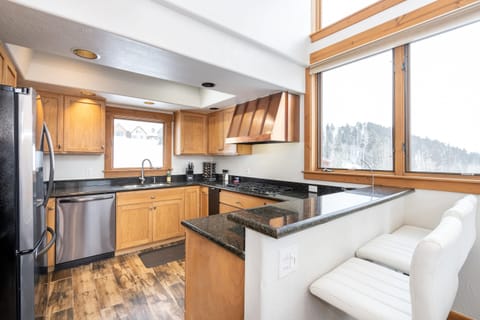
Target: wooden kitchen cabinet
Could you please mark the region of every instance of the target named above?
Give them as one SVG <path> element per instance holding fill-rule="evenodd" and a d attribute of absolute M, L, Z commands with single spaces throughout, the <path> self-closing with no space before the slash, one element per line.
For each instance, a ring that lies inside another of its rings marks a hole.
<path fill-rule="evenodd" d="M 55 153 L 73 153 L 78 154 L 103 153 L 105 145 L 105 103 L 100 100 L 94 100 L 85 98 L 66 96 L 54 93 L 39 91 L 44 111 L 44 120 L 48 127 L 52 137 L 54 149 Z M 44 151 L 48 150 L 44 141 Z"/>
<path fill-rule="evenodd" d="M 103 153 L 105 148 L 105 103 L 99 100 L 95 100 L 76 97 L 64 96 L 64 103 L 63 123 L 64 127 L 64 151 L 68 153 Z"/>
<path fill-rule="evenodd" d="M 252 154 L 252 145 L 230 144 L 225 143 L 229 128 L 234 112 L 234 107 L 214 112 L 208 115 L 208 153 L 214 155 L 235 155 Z"/>
<path fill-rule="evenodd" d="M 49 227 L 55 230 L 56 212 L 56 203 L 55 198 L 50 198 L 47 203 L 46 211 L 46 215 L 47 227 Z M 55 265 L 55 243 L 49 250 L 47 254 L 47 263 L 48 271 L 53 271 L 53 269 Z M 47 236 L 47 243 L 51 240 L 51 236 L 49 233 Z"/>
<path fill-rule="evenodd" d="M 55 153 L 63 152 L 63 95 L 53 93 L 37 91 L 40 96 L 43 107 L 44 120 L 47 125 L 52 138 L 53 145 Z M 48 149 L 46 138 L 44 141 L 44 151 L 47 153 Z"/>
<path fill-rule="evenodd" d="M 186 187 L 185 190 L 185 214 L 184 219 L 186 220 L 198 218 L 200 217 L 200 189 L 202 189 L 198 186 L 193 186 L 191 187 Z"/>
<path fill-rule="evenodd" d="M 117 205 L 116 218 L 116 250 L 133 247 L 146 244 L 152 242 L 151 215 L 152 207 L 151 203 L 136 203 L 138 204 Z"/>
<path fill-rule="evenodd" d="M 207 187 L 200 187 L 200 215 L 201 217 L 205 217 L 209 215 L 209 188 Z"/>
<path fill-rule="evenodd" d="M 226 213 L 243 209 L 247 209 L 267 205 L 276 203 L 279 201 L 258 197 L 252 196 L 224 190 L 221 189 L 219 199 L 219 207 L 220 213 Z"/>
<path fill-rule="evenodd" d="M 0 84 L 16 87 L 17 83 L 17 73 L 15 67 L 2 43 L 0 41 Z"/>
<path fill-rule="evenodd" d="M 191 230 L 187 229 L 186 234 L 185 281 L 185 320 L 221 320 L 225 319 L 234 320 L 240 320 L 244 319 L 245 279 L 245 261 L 229 251 Z"/>
<path fill-rule="evenodd" d="M 193 112 L 183 111 L 176 111 L 174 117 L 175 137 L 174 135 L 175 153 L 176 155 L 207 154 L 207 115 Z"/>
<path fill-rule="evenodd" d="M 175 189 L 158 190 L 158 197 L 153 204 L 152 216 L 152 224 L 153 242 L 181 236 L 184 236 L 184 230 L 181 225 L 181 221 L 184 220 L 185 203 L 184 192 L 184 188 L 173 188 Z"/>
<path fill-rule="evenodd" d="M 184 216 L 184 188 L 171 188 L 167 189 L 157 189 L 125 192 L 117 193 L 116 200 L 116 251 L 120 250 L 150 244 L 157 241 L 183 236 L 183 229 L 180 223 Z"/>

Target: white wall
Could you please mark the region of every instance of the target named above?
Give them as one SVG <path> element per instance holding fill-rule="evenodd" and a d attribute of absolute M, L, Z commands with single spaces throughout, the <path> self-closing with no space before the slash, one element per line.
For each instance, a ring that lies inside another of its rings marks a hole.
<path fill-rule="evenodd" d="M 405 198 L 402 197 L 308 229 L 279 239 L 275 239 L 251 230 L 246 229 L 245 286 L 245 319 L 266 320 L 272 319 L 285 320 L 307 320 L 320 319 L 325 320 L 348 319 L 345 315 L 310 294 L 308 288 L 313 281 L 336 266 L 354 255 L 355 250 L 370 239 L 384 232 L 388 232 L 396 228 L 401 224 L 403 217 Z M 284 278 L 279 279 L 279 255 L 280 249 L 296 246 L 298 250 L 298 269 Z"/>
<path fill-rule="evenodd" d="M 416 190 L 413 194 L 358 212 L 280 239 L 275 239 L 247 229 L 246 233 L 245 284 L 245 318 L 258 320 L 279 319 L 291 319 L 304 320 L 319 319 L 326 320 L 351 319 L 346 315 L 311 295 L 308 290 L 309 285 L 316 279 L 353 255 L 356 248 L 380 233 L 391 231 L 404 222 L 433 228 L 439 221 L 441 214 L 464 194 L 423 190 Z M 480 269 L 480 242 L 478 238 L 460 273 L 459 291 L 452 309 L 476 319 L 480 319 L 480 279 L 477 274 Z M 278 279 L 279 250 L 291 246 L 298 246 L 298 269 L 284 278 Z M 477 217 L 477 234 L 480 233 L 480 221 Z"/>
<path fill-rule="evenodd" d="M 55 174 L 55 180 L 68 180 L 89 179 L 104 178 L 104 155 L 56 155 L 55 160 L 56 165 Z M 192 161 L 194 165 L 194 172 L 200 174 L 202 173 L 202 162 L 207 161 L 212 161 L 212 157 L 200 156 L 172 156 L 172 174 L 185 174 L 185 170 L 187 161 Z M 46 155 L 44 158 L 44 179 L 47 180 L 49 172 L 49 162 Z"/>

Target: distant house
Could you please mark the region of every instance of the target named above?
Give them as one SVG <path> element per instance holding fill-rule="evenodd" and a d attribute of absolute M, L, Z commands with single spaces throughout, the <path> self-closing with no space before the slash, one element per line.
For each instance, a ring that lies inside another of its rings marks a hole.
<path fill-rule="evenodd" d="M 131 131 L 131 137 L 135 139 L 146 139 L 148 135 L 147 133 L 142 127 L 138 126 Z"/>
<path fill-rule="evenodd" d="M 124 137 L 124 136 L 128 137 L 129 136 L 129 132 L 119 123 L 117 123 L 114 128 L 115 136 L 120 137 Z"/>

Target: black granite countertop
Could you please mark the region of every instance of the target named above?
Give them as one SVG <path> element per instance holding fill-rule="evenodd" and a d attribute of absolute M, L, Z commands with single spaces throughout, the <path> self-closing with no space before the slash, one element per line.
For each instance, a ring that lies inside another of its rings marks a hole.
<path fill-rule="evenodd" d="M 229 219 L 241 225 L 275 238 L 279 238 L 332 220 L 402 196 L 414 191 L 413 189 L 409 189 L 386 187 L 375 187 L 373 193 L 371 187 L 363 188 L 303 199 L 295 200 L 252 209 L 238 211 L 228 214 Z"/>
<path fill-rule="evenodd" d="M 226 214 L 217 214 L 219 215 L 214 215 L 203 218 L 182 221 L 182 225 L 196 232 L 223 247 L 243 259 L 245 258 L 245 228 L 241 225 L 234 222 L 228 219 Z"/>
<path fill-rule="evenodd" d="M 308 198 L 309 194 L 303 184 L 279 181 L 274 181 L 277 183 L 284 183 L 298 185 L 290 191 L 274 194 L 261 194 L 240 190 L 237 186 L 224 184 L 216 182 L 207 182 L 197 179 L 192 182 L 187 182 L 181 177 L 175 177 L 172 183 L 167 183 L 163 180 L 159 178 L 157 183 L 150 182 L 143 185 L 139 184 L 137 178 L 105 179 L 98 179 L 82 181 L 75 180 L 69 181 L 62 181 L 56 182 L 52 197 L 61 197 L 78 196 L 117 192 L 123 192 L 143 190 L 179 187 L 194 186 L 198 185 L 211 187 L 245 194 L 260 197 L 281 201 L 291 201 L 289 200 Z M 340 190 L 340 188 L 328 186 L 318 186 L 326 190 L 323 192 L 335 192 Z M 254 179 L 257 181 L 266 181 L 270 182 L 273 180 Z M 339 190 L 331 189 L 335 188 Z"/>
<path fill-rule="evenodd" d="M 384 187 L 375 187 L 373 192 L 370 187 L 302 199 L 298 199 L 267 206 L 233 212 L 228 214 L 217 215 L 181 222 L 184 226 L 204 236 L 244 259 L 245 234 L 243 228 L 247 227 L 275 238 L 279 238 L 332 220 L 402 196 L 414 191 L 413 189 L 408 189 Z"/>

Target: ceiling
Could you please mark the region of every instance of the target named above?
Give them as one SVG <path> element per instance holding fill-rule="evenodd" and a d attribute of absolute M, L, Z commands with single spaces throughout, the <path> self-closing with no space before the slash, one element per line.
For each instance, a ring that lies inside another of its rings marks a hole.
<path fill-rule="evenodd" d="M 120 34 L 122 30 L 117 33 L 30 8 L 8 1 L 0 1 L 0 40 L 5 43 L 14 60 L 20 75 L 20 85 L 32 85 L 39 89 L 61 92 L 71 94 L 79 94 L 80 90 L 89 90 L 106 99 L 110 105 L 152 108 L 168 111 L 180 109 L 207 109 L 211 107 L 224 107 L 283 90 L 302 92 L 302 82 L 304 66 L 267 48 L 258 48 L 258 44 L 244 39 L 233 39 L 252 52 L 264 50 L 258 55 L 272 56 L 270 65 L 263 63 L 256 68 L 262 71 L 258 77 L 252 72 L 243 72 L 236 61 L 231 62 L 232 68 L 216 65 L 212 60 L 208 61 L 176 52 Z M 84 60 L 73 55 L 72 48 L 86 48 L 94 51 L 102 57 L 97 60 Z M 212 90 L 201 87 L 202 82 L 214 82 L 217 86 Z M 220 57 L 228 62 L 230 52 L 227 51 Z M 216 39 L 208 39 L 208 32 L 204 44 L 209 45 Z M 146 106 L 143 101 L 154 101 L 154 106 Z M 222 36 L 225 40 L 232 37 L 230 33 Z M 133 23 L 140 23 L 126 19 L 124 24 Z M 297 81 L 295 85 L 289 85 L 292 78 Z M 247 62 L 256 63 L 249 57 L 245 57 Z M 213 48 L 200 48 L 206 53 Z M 281 74 L 276 81 L 275 73 Z M 213 57 L 219 53 L 212 50 Z M 192 53 L 199 48 L 191 48 Z M 163 13 L 169 9 L 161 8 Z M 174 32 L 162 29 L 162 32 Z M 237 52 L 231 56 L 242 54 Z M 154 33 L 155 29 L 149 31 Z"/>

